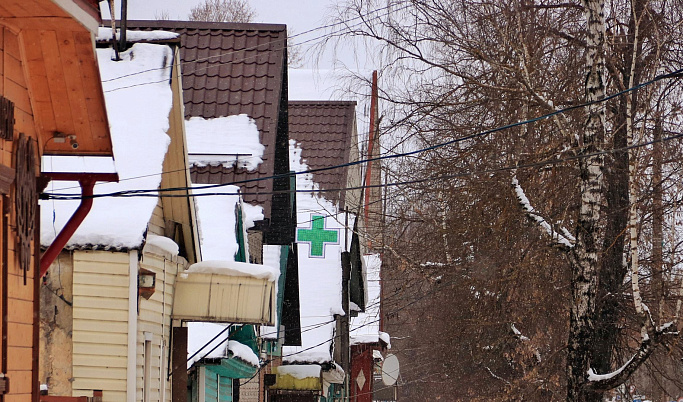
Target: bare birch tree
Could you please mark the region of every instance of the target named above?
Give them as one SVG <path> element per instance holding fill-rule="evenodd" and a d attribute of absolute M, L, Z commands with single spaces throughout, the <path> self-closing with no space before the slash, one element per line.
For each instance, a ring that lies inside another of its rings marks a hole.
<path fill-rule="evenodd" d="M 671 129 L 659 139 L 671 137 L 680 123 L 678 97 L 654 84 L 603 102 L 606 95 L 634 87 L 676 68 L 680 62 L 681 3 L 642 0 L 526 1 L 480 1 L 398 0 L 386 2 L 348 2 L 341 10 L 339 21 L 362 21 L 346 26 L 353 34 L 382 44 L 377 52 L 385 58 L 384 97 L 393 107 L 384 115 L 385 131 L 396 135 L 390 146 L 426 147 L 451 141 L 454 145 L 437 148 L 397 167 L 388 177 L 397 181 L 415 179 L 405 172 L 419 172 L 419 177 L 442 177 L 432 182 L 404 186 L 390 192 L 392 247 L 417 263 L 413 269 L 406 267 L 391 279 L 398 283 L 405 276 L 435 291 L 453 292 L 433 303 L 422 298 L 411 315 L 398 319 L 396 328 L 407 336 L 439 334 L 429 338 L 458 357 L 453 363 L 468 367 L 439 380 L 452 388 L 428 390 L 415 378 L 416 395 L 432 392 L 429 396 L 459 395 L 456 399 L 602 400 L 605 391 L 635 381 L 634 373 L 648 361 L 659 345 L 668 345 L 672 362 L 682 351 L 673 342 L 679 336 L 672 326 L 672 312 L 653 320 L 648 307 L 674 312 L 675 300 L 654 289 L 674 286 L 681 249 L 676 240 L 669 240 L 669 271 L 658 275 L 656 250 L 649 246 L 657 235 L 654 227 L 670 220 L 647 213 L 650 203 L 658 205 L 657 188 L 661 188 L 662 211 L 670 211 L 676 196 L 668 189 L 682 174 L 674 153 L 681 148 L 677 141 L 661 141 L 660 160 L 653 159 L 653 145 L 642 145 L 654 139 L 657 118 Z M 484 137 L 473 134 L 585 103 L 589 106 Z M 441 349 L 432 354 L 410 356 L 416 360 L 445 355 Z M 416 288 L 396 286 L 396 291 L 412 295 Z M 440 339 L 449 337 L 461 343 L 453 346 Z M 656 165 L 661 163 L 663 177 L 658 179 Z M 451 310 L 443 307 L 452 299 Z"/>
<path fill-rule="evenodd" d="M 188 17 L 192 21 L 238 22 L 246 23 L 252 22 L 256 15 L 255 11 L 249 4 L 248 0 L 204 0 L 203 2 L 192 8 Z"/>

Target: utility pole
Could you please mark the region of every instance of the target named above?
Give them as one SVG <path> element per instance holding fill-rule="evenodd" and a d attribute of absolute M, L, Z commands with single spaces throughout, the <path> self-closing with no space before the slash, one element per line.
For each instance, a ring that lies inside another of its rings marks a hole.
<path fill-rule="evenodd" d="M 348 210 L 342 209 L 345 215 L 344 250 L 341 255 L 342 273 L 342 308 L 345 314 L 341 319 L 341 361 L 344 372 L 344 383 L 343 400 L 349 400 L 350 396 L 350 374 L 351 370 L 350 353 L 350 294 L 349 287 L 351 268 L 350 252 L 348 250 Z"/>
<path fill-rule="evenodd" d="M 120 40 L 118 46 L 119 51 L 126 51 L 126 45 L 127 37 L 126 39 L 127 23 L 127 13 L 128 5 L 127 7 L 128 0 L 121 0 L 121 8 L 120 31 Z M 111 17 L 114 19 L 114 16 Z"/>
<path fill-rule="evenodd" d="M 350 255 L 349 251 L 344 251 L 341 256 L 342 266 L 342 307 L 344 311 L 344 315 L 341 319 L 341 349 L 342 353 L 341 357 L 342 363 L 342 367 L 344 371 L 344 400 L 348 400 L 350 393 L 350 373 L 351 369 L 350 360 L 350 332 L 349 289 L 349 285 L 351 268 Z"/>

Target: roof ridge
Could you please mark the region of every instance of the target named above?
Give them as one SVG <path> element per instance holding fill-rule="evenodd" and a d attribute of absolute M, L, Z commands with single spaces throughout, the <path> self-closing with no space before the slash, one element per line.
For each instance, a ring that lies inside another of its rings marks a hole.
<path fill-rule="evenodd" d="M 350 100 L 293 100 L 289 100 L 288 104 L 297 106 L 301 105 L 324 106 L 331 106 L 338 105 L 349 106 L 351 105 L 356 106 L 358 102 Z"/>
<path fill-rule="evenodd" d="M 129 20 L 126 25 L 131 28 L 150 28 L 183 29 L 188 29 L 227 30 L 264 31 L 286 31 L 287 27 L 286 24 L 260 23 L 215 22 L 199 21 L 166 20 Z"/>

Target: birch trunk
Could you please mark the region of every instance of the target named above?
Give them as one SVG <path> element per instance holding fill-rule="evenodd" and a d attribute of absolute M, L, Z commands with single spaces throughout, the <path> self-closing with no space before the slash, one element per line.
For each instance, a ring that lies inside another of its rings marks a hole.
<path fill-rule="evenodd" d="M 593 335 L 594 325 L 593 318 L 595 307 L 598 274 L 599 248 L 601 244 L 600 221 L 600 208 L 604 200 L 603 185 L 603 173 L 604 160 L 603 156 L 594 154 L 601 150 L 605 136 L 605 115 L 604 104 L 600 103 L 588 106 L 588 117 L 582 134 L 579 155 L 591 155 L 579 159 L 581 183 L 580 187 L 581 195 L 580 213 L 576 231 L 576 244 L 572 251 L 571 266 L 572 271 L 571 284 L 572 305 L 571 309 L 567 361 L 567 401 L 583 401 L 582 388 L 586 381 L 590 362 L 590 341 Z M 585 85 L 586 100 L 590 102 L 604 99 L 605 89 L 603 77 L 605 64 L 604 53 L 605 28 L 604 15 L 604 0 L 583 0 L 587 22 L 586 35 L 586 65 L 588 72 Z"/>
<path fill-rule="evenodd" d="M 652 286 L 654 305 L 653 317 L 655 321 L 656 326 L 662 325 L 665 321 L 665 288 L 663 274 L 663 236 L 664 216 L 663 205 L 662 176 L 662 144 L 660 143 L 662 135 L 661 119 L 657 116 L 655 122 L 654 132 L 653 157 L 653 174 L 652 227 Z M 652 383 L 655 384 L 652 393 L 654 402 L 666 401 L 664 390 L 657 384 L 664 384 L 663 376 L 658 371 L 652 371 Z"/>

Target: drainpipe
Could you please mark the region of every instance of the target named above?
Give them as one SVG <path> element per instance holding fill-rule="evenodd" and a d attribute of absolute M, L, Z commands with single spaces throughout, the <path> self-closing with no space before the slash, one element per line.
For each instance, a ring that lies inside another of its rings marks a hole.
<path fill-rule="evenodd" d="M 44 175 L 53 180 L 77 180 L 82 190 L 81 203 L 72 216 L 48 248 L 41 257 L 40 262 L 40 277 L 43 277 L 52 263 L 56 258 L 88 214 L 92 206 L 93 202 L 94 185 L 98 181 L 118 182 L 118 175 L 115 173 L 82 174 L 76 173 L 45 173 Z"/>

